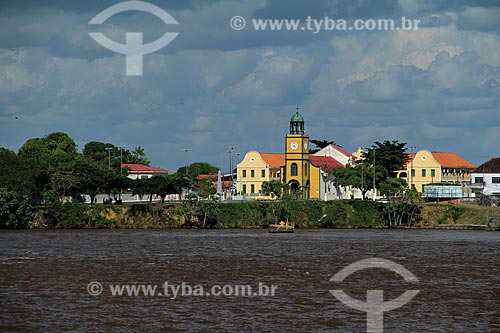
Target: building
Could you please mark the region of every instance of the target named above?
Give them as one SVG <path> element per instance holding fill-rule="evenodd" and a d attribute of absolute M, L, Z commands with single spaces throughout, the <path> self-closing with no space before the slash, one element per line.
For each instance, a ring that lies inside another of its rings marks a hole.
<path fill-rule="evenodd" d="M 156 175 L 164 175 L 168 174 L 168 171 L 163 169 L 153 167 L 141 164 L 121 164 L 121 167 L 128 170 L 128 178 L 135 179 L 147 179 L 152 177 Z"/>
<path fill-rule="evenodd" d="M 309 137 L 305 132 L 305 123 L 303 118 L 297 110 L 290 121 L 290 131 L 285 137 L 285 153 L 262 153 L 255 151 L 249 151 L 237 166 L 237 194 L 255 196 L 259 194 L 262 188 L 262 182 L 276 180 L 288 185 L 288 189 L 299 197 L 306 199 L 313 199 L 332 200 L 346 197 L 353 198 L 352 189 L 345 189 L 337 187 L 331 173 L 334 168 L 343 167 L 347 164 L 353 165 L 355 157 L 340 146 L 333 144 L 324 148 L 313 155 L 309 155 Z"/>
<path fill-rule="evenodd" d="M 477 194 L 481 194 L 489 196 L 494 195 L 500 195 L 500 158 L 496 157 L 489 160 L 481 165 L 476 169 L 471 172 L 471 181 L 469 187 L 473 193 Z"/>
<path fill-rule="evenodd" d="M 471 172 L 477 167 L 457 154 L 450 152 L 431 152 L 425 149 L 413 154 L 409 154 L 409 160 L 406 165 L 406 170 L 401 170 L 397 172 L 398 177 L 406 180 L 410 188 L 413 187 L 419 192 L 423 192 L 423 185 L 438 183 L 460 184 L 464 188 L 470 182 L 471 176 Z M 471 191 L 464 190 L 464 196 Z"/>
<path fill-rule="evenodd" d="M 261 192 L 262 184 L 264 181 L 280 180 L 280 169 L 285 163 L 285 154 L 267 153 L 260 153 L 256 151 L 251 151 L 246 153 L 244 158 L 237 166 L 237 182 L 236 186 L 238 194 L 257 194 Z"/>
<path fill-rule="evenodd" d="M 346 150 L 340 146 L 336 144 L 330 144 L 320 150 L 313 155 L 316 156 L 328 156 L 332 158 L 337 161 L 344 167 L 349 164 L 349 165 L 354 166 L 355 164 L 356 156 Z"/>
<path fill-rule="evenodd" d="M 285 164 L 281 169 L 281 181 L 288 186 L 289 191 L 296 194 L 299 198 L 308 199 L 320 199 L 321 195 L 320 190 L 321 172 L 320 168 L 312 164 L 309 158 L 309 137 L 305 132 L 305 123 L 303 118 L 298 111 L 290 119 L 290 130 L 285 139 Z"/>

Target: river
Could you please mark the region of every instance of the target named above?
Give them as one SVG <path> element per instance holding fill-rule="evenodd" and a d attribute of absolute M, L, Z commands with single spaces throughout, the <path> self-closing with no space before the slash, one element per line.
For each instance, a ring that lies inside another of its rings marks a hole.
<path fill-rule="evenodd" d="M 366 332 L 367 313 L 353 309 L 335 298 L 329 290 L 342 290 L 353 298 L 366 302 L 367 290 L 383 290 L 385 302 L 395 298 L 408 290 L 420 290 L 412 300 L 396 309 L 383 313 L 384 332 L 500 332 L 500 233 L 483 231 L 399 230 L 299 230 L 292 234 L 269 234 L 264 230 L 25 230 L 0 232 L 0 332 L 7 332 L 316 332 Z M 398 274 L 383 268 L 362 269 L 352 274 L 341 283 L 329 280 L 344 267 L 363 259 L 376 263 L 384 259 L 400 264 L 415 276 L 419 281 L 407 281 Z M 128 296 L 112 294 L 126 284 L 154 288 L 154 295 L 140 294 Z M 238 286 L 251 286 L 252 294 L 237 294 Z"/>

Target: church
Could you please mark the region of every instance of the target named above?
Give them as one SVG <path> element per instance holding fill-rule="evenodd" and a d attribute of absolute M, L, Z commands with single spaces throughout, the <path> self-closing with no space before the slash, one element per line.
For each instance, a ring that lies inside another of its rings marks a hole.
<path fill-rule="evenodd" d="M 253 151 L 247 152 L 241 162 L 237 164 L 235 191 L 238 195 L 242 195 L 241 200 L 250 200 L 262 194 L 262 183 L 272 181 L 279 181 L 286 185 L 285 191 L 300 199 L 313 199 L 330 200 L 344 197 L 351 198 L 351 193 L 336 186 L 331 171 L 338 167 L 343 168 L 347 164 L 354 165 L 354 156 L 338 145 L 332 144 L 313 154 L 309 154 L 309 137 L 306 133 L 304 118 L 297 110 L 290 120 L 289 132 L 285 136 L 285 146 L 284 153 L 272 153 Z"/>
<path fill-rule="evenodd" d="M 305 132 L 305 123 L 303 117 L 298 111 L 292 117 L 290 121 L 290 129 L 285 139 L 285 165 L 281 167 L 281 179 L 282 183 L 287 184 L 289 192 L 297 194 L 298 197 L 304 199 L 320 199 L 320 185 L 321 171 L 320 167 L 312 164 L 309 155 L 309 136 Z"/>

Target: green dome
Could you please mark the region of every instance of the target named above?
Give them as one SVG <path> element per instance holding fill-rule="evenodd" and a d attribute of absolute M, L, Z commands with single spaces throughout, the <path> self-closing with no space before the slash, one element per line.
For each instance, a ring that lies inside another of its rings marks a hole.
<path fill-rule="evenodd" d="M 290 121 L 293 122 L 304 122 L 304 119 L 303 118 L 298 111 L 292 116 L 292 117 Z"/>

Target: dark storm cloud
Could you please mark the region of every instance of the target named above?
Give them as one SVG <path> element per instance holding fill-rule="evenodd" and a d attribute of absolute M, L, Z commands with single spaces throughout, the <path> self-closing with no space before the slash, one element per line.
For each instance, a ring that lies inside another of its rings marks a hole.
<path fill-rule="evenodd" d="M 191 149 L 189 161 L 208 161 L 227 169 L 227 147 L 236 146 L 242 155 L 249 150 L 281 152 L 289 118 L 297 106 L 301 107 L 310 137 L 334 140 L 350 150 L 369 145 L 375 140 L 400 139 L 420 148 L 454 151 L 478 164 L 484 156 L 497 156 L 500 138 L 499 47 L 497 1 L 245 1 L 151 1 L 171 13 L 180 23 L 176 26 L 166 26 L 162 21 L 147 13 L 125 13 L 117 15 L 99 27 L 89 27 L 88 21 L 105 8 L 120 1 L 0 1 L 0 146 L 18 149 L 29 137 L 40 137 L 55 131 L 64 131 L 77 140 L 80 146 L 93 139 L 130 147 L 143 146 L 154 165 L 175 171 L 186 159 L 184 148 Z M 422 20 L 422 29 L 410 32 L 326 32 L 315 34 L 299 31 L 256 32 L 249 29 L 234 31 L 229 26 L 229 19 L 237 14 L 250 18 L 322 18 L 326 16 L 349 19 L 410 17 Z M 126 31 L 142 31 L 147 41 L 156 39 L 166 31 L 179 31 L 179 37 L 159 52 L 144 56 L 144 74 L 141 78 L 124 76 L 125 58 L 102 47 L 89 37 L 88 31 L 102 31 L 112 39 L 123 43 Z"/>

